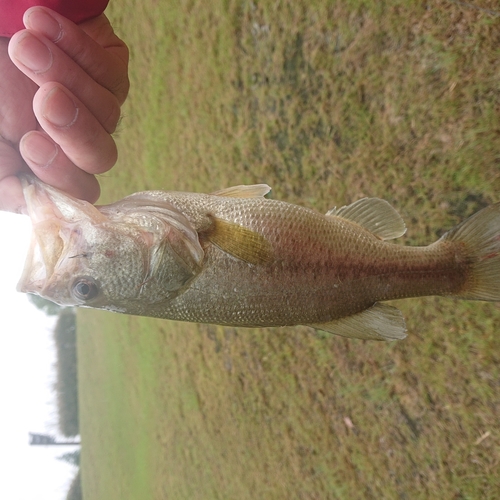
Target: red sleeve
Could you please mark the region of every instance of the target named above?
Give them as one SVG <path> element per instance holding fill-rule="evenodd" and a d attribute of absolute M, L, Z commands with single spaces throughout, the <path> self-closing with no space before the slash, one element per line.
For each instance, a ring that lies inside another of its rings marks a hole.
<path fill-rule="evenodd" d="M 22 20 L 24 12 L 30 7 L 38 5 L 47 7 L 57 12 L 73 21 L 73 22 L 78 23 L 101 14 L 106 7 L 109 0 L 10 0 L 0 0 L 0 36 L 9 37 L 18 31 L 25 28 Z"/>

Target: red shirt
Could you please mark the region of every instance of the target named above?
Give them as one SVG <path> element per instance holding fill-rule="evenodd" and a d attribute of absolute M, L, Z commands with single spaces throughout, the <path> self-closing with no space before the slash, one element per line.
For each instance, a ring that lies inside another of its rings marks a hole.
<path fill-rule="evenodd" d="M 35 6 L 45 6 L 55 11 L 76 23 L 98 16 L 103 12 L 107 5 L 109 0 L 0 0 L 0 36 L 9 37 L 18 31 L 25 28 L 22 20 L 24 12 L 30 7 Z"/>

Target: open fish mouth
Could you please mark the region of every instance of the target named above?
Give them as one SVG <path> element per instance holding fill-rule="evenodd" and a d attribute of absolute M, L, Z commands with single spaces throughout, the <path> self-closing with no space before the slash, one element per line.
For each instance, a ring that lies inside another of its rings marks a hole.
<path fill-rule="evenodd" d="M 78 222 L 88 216 L 89 208 L 98 213 L 91 205 L 84 201 L 78 200 L 46 185 L 34 177 L 26 175 L 21 178 L 28 214 L 32 223 L 32 232 L 30 245 L 22 274 L 17 286 L 17 290 L 24 293 L 35 293 L 44 296 L 44 290 L 48 287 L 60 261 L 67 255 L 69 246 L 73 246 L 79 235 Z"/>
<path fill-rule="evenodd" d="M 47 282 L 51 277 L 64 249 L 64 243 L 60 233 L 63 221 L 61 213 L 52 201 L 48 192 L 38 183 L 30 177 L 24 177 L 22 181 L 23 185 L 23 191 L 32 225 L 32 231 L 31 240 L 22 275 L 17 286 L 17 291 L 28 293 L 37 293 L 41 294 Z"/>

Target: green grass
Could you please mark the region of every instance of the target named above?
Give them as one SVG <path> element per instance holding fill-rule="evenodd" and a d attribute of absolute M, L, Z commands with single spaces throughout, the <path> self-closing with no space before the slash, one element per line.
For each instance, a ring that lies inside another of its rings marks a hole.
<path fill-rule="evenodd" d="M 408 223 L 407 244 L 426 244 L 481 207 L 498 199 L 500 185 L 500 17 L 454 2 L 367 1 L 309 2 L 196 1 L 170 2 L 115 0 L 108 14 L 131 48 L 131 90 L 118 136 L 120 164 L 102 179 L 104 203 L 135 191 L 158 188 L 209 192 L 232 184 L 268 182 L 274 197 L 325 211 L 365 196 L 378 196 L 392 202 Z M 500 416 L 500 309 L 498 305 L 426 298 L 398 302 L 407 320 L 409 337 L 401 343 L 383 344 L 318 336 L 308 328 L 248 330 L 169 322 L 80 310 L 78 336 L 82 486 L 85 499 L 229 499 L 280 498 L 495 499 L 500 493 L 499 465 Z M 498 11 L 497 2 L 484 0 L 476 6 Z"/>

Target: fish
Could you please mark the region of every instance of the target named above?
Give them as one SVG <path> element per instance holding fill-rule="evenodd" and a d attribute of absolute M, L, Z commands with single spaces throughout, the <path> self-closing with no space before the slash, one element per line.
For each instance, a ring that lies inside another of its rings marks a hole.
<path fill-rule="evenodd" d="M 397 299 L 434 295 L 489 301 L 500 301 L 500 203 L 487 206 L 427 246 L 404 246 L 390 241 L 405 234 L 406 227 L 400 215 L 387 201 L 377 198 L 362 198 L 349 205 L 331 209 L 325 214 L 305 207 L 269 198 L 270 187 L 265 184 L 234 186 L 208 194 L 170 191 L 145 191 L 132 194 L 115 203 L 99 206 L 74 198 L 30 176 L 23 176 L 22 181 L 27 210 L 32 222 L 32 239 L 17 290 L 39 295 L 63 306 L 82 306 L 136 315 L 239 327 L 276 327 L 304 325 L 345 337 L 390 341 L 406 338 L 406 325 L 401 311 L 386 301 Z"/>

